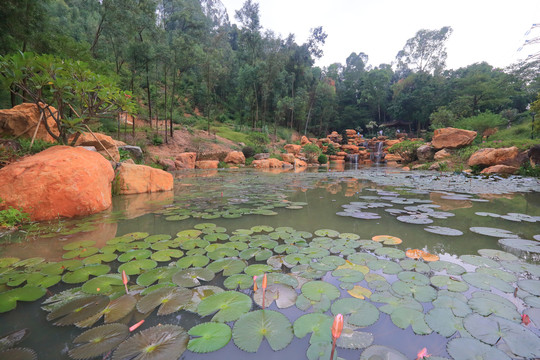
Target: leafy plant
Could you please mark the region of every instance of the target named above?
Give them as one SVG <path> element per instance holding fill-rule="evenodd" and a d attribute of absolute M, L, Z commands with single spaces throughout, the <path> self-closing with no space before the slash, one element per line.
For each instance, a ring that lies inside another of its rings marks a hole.
<path fill-rule="evenodd" d="M 337 151 L 333 144 L 329 143 L 331 144 L 328 144 L 326 152 L 327 155 L 336 155 L 337 153 Z"/>
<path fill-rule="evenodd" d="M 320 154 L 318 158 L 319 159 L 317 159 L 320 164 L 326 164 L 328 161 L 327 156 L 324 154 Z"/>
<path fill-rule="evenodd" d="M 505 124 L 505 120 L 498 114 L 494 114 L 489 111 L 484 112 L 476 116 L 461 119 L 455 123 L 455 127 L 463 129 L 472 130 L 477 131 L 480 137 L 484 131 L 490 128 L 496 128 Z"/>
<path fill-rule="evenodd" d="M 525 164 L 521 166 L 518 172 L 519 175 L 526 176 L 535 177 L 540 178 L 540 166 L 537 165 L 533 167 L 529 162 L 526 162 Z"/>
<path fill-rule="evenodd" d="M 309 162 L 313 162 L 322 152 L 320 148 L 317 145 L 313 144 L 307 144 L 303 146 L 302 150 L 303 152 L 306 156 Z"/>
<path fill-rule="evenodd" d="M 411 162 L 417 160 L 417 149 L 424 144 L 422 141 L 414 141 L 407 140 L 400 142 L 393 145 L 388 149 L 388 153 L 397 154 L 403 158 L 407 162 Z"/>
<path fill-rule="evenodd" d="M 154 135 L 151 141 L 152 141 L 152 144 L 156 146 L 162 145 L 163 143 L 164 142 L 162 137 L 156 134 L 154 134 Z"/>
<path fill-rule="evenodd" d="M 10 206 L 9 208 L 0 211 L 0 227 L 12 228 L 19 225 L 29 221 L 30 219 L 29 214 L 20 209 L 17 209 Z M 4 202 L 0 197 L 0 204 Z"/>

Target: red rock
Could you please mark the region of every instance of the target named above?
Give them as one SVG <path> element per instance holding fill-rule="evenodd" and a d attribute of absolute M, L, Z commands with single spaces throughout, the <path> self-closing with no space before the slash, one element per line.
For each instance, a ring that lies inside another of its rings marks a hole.
<path fill-rule="evenodd" d="M 270 169 L 271 168 L 282 168 L 283 166 L 283 162 L 281 160 L 274 158 L 269 158 L 268 160 Z"/>
<path fill-rule="evenodd" d="M 403 161 L 403 159 L 400 155 L 394 154 L 386 154 L 384 158 L 387 162 L 399 162 Z"/>
<path fill-rule="evenodd" d="M 120 156 L 116 142 L 113 138 L 107 135 L 99 133 L 82 133 L 77 140 L 75 146 L 94 146 L 98 152 L 106 158 L 117 162 L 120 160 Z M 110 158 L 108 154 L 111 154 L 112 158 Z"/>
<path fill-rule="evenodd" d="M 354 154 L 359 152 L 359 147 L 355 145 L 350 145 L 350 144 L 348 145 L 342 145 L 341 149 L 342 148 L 344 150 L 349 150 L 349 154 L 350 153 Z"/>
<path fill-rule="evenodd" d="M 245 164 L 245 158 L 244 154 L 240 151 L 233 151 L 228 154 L 224 160 L 225 163 L 230 164 Z"/>
<path fill-rule="evenodd" d="M 353 129 L 346 129 L 345 131 L 347 135 L 357 135 L 357 131 Z"/>
<path fill-rule="evenodd" d="M 495 148 L 487 148 L 481 149 L 476 152 L 472 154 L 468 161 L 468 166 L 490 166 L 502 164 L 506 165 L 515 161 L 515 159 L 519 156 L 519 152 L 518 148 L 514 146 L 515 147 L 494 149 Z"/>
<path fill-rule="evenodd" d="M 294 155 L 288 153 L 286 154 L 281 154 L 281 156 L 284 162 L 286 162 L 292 164 L 294 163 L 295 159 Z"/>
<path fill-rule="evenodd" d="M 255 160 L 251 163 L 254 168 L 266 169 L 269 168 L 269 160 L 267 159 L 262 159 L 258 160 Z"/>
<path fill-rule="evenodd" d="M 126 164 L 122 163 L 117 170 L 114 187 L 117 194 L 130 194 L 147 193 L 163 191 L 168 191 L 173 189 L 173 178 L 172 174 L 162 170 L 143 165 Z"/>
<path fill-rule="evenodd" d="M 197 154 L 194 152 L 184 152 L 176 156 L 175 165 L 177 170 L 178 169 L 194 169 L 195 167 L 196 160 Z"/>
<path fill-rule="evenodd" d="M 436 160 L 441 160 L 447 158 L 451 156 L 451 153 L 446 150 L 447 149 L 443 149 L 441 150 L 440 150 L 435 153 L 433 158 Z"/>
<path fill-rule="evenodd" d="M 476 137 L 477 133 L 478 132 L 460 129 L 448 127 L 449 128 L 436 129 L 433 136 L 432 141 L 432 146 L 437 150 L 445 148 L 459 148 L 470 145 Z"/>
<path fill-rule="evenodd" d="M 294 164 L 295 167 L 306 167 L 308 166 L 306 162 L 299 159 L 295 159 Z"/>
<path fill-rule="evenodd" d="M 505 165 L 495 165 L 484 169 L 480 172 L 483 174 L 491 174 L 495 173 L 502 174 L 515 174 L 519 170 L 517 167 Z"/>
<path fill-rule="evenodd" d="M 432 146 L 427 144 L 420 146 L 417 150 L 417 156 L 419 161 L 424 162 L 428 162 L 434 159 L 434 150 Z"/>
<path fill-rule="evenodd" d="M 40 112 L 36 104 L 30 103 L 24 103 L 9 109 L 0 110 L 0 137 L 10 136 L 17 137 L 32 138 L 40 118 Z M 48 133 L 42 120 L 36 135 L 36 139 L 44 140 L 51 143 L 55 141 L 53 137 Z M 54 134 L 58 135 L 57 125 L 52 116 L 48 116 L 46 120 L 49 127 Z M 50 107 L 51 111 L 56 112 L 56 108 Z"/>
<path fill-rule="evenodd" d="M 10 207 L 21 208 L 30 215 L 32 220 L 40 221 L 54 219 L 60 217 L 73 217 L 94 214 L 109 208 L 111 204 L 111 183 L 114 177 L 114 172 L 109 162 L 99 154 L 84 149 L 65 146 L 54 146 L 33 156 L 29 157 L 0 169 L 0 196 L 4 201 L 0 206 L 4 209 Z"/>
<path fill-rule="evenodd" d="M 336 155 L 339 156 L 345 157 L 348 153 L 344 151 L 340 151 L 339 153 L 338 151 Z"/>
<path fill-rule="evenodd" d="M 217 160 L 203 160 L 199 161 L 196 161 L 195 166 L 196 169 L 217 169 L 218 167 L 219 161 Z"/>
<path fill-rule="evenodd" d="M 288 153 L 294 154 L 295 156 L 299 154 L 303 146 L 299 145 L 292 144 L 288 144 L 284 146 L 284 148 L 287 152 Z"/>
<path fill-rule="evenodd" d="M 166 159 L 158 159 L 157 163 L 164 167 L 166 171 L 172 171 L 176 170 L 175 160 L 174 162 L 174 160 L 165 158 Z"/>
<path fill-rule="evenodd" d="M 384 147 L 390 147 L 396 144 L 401 142 L 401 140 L 385 140 L 384 143 Z"/>
<path fill-rule="evenodd" d="M 307 144 L 310 144 L 311 143 L 309 139 L 305 136 L 302 136 L 301 141 L 301 146 L 303 146 Z"/>

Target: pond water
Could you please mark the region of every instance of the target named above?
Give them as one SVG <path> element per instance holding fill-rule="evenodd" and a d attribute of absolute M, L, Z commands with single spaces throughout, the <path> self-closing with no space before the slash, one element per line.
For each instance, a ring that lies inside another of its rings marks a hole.
<path fill-rule="evenodd" d="M 219 350 L 199 354 L 193 346 L 176 359 L 254 358 L 253 351 L 262 359 L 295 358 L 329 359 L 331 318 L 339 312 L 344 313 L 347 324 L 336 352 L 342 359 L 414 359 L 419 350 L 426 346 L 432 358 L 464 359 L 461 350 L 484 359 L 527 358 L 540 357 L 540 265 L 540 183 L 535 179 L 515 177 L 486 179 L 430 172 L 406 172 L 395 168 L 375 167 L 360 169 L 309 169 L 301 173 L 236 170 L 178 173 L 174 192 L 114 197 L 113 210 L 87 218 L 36 225 L 21 232 L 0 237 L 0 302 L 6 301 L 1 292 L 18 286 L 52 284 L 45 295 L 35 302 L 17 302 L 16 309 L 0 314 L 0 335 L 28 327 L 32 334 L 17 346 L 33 349 L 40 359 L 70 359 L 68 352 L 77 347 L 72 340 L 88 329 L 103 325 L 102 318 L 85 329 L 72 325 L 54 326 L 41 306 L 49 296 L 85 284 L 79 297 L 106 293 L 106 283 L 96 292 L 86 281 L 97 276 L 114 278 L 111 298 L 118 298 L 124 290 L 120 274 L 124 269 L 129 274 L 130 300 L 120 306 L 133 308 L 154 281 L 187 290 L 180 295 L 167 294 L 169 300 L 188 295 L 189 311 L 182 309 L 167 315 L 156 315 L 157 302 L 146 315 L 132 311 L 116 321 L 131 325 L 145 317 L 145 323 L 136 331 L 145 342 L 162 323 L 180 326 L 187 331 L 211 320 L 213 315 L 204 316 L 193 293 L 206 288 L 201 304 L 212 306 L 210 294 L 225 290 L 220 301 L 234 308 L 223 320 L 233 331 L 232 339 Z M 271 275 L 269 285 L 268 310 L 259 313 L 262 291 L 253 292 L 251 277 L 265 273 L 285 273 L 285 278 Z M 228 333 L 212 328 L 201 345 L 206 352 Z M 482 334 L 477 323 L 490 327 L 506 327 L 508 336 L 492 339 L 496 334 Z M 151 274 L 157 266 L 172 272 L 148 282 L 138 279 L 139 273 Z M 121 358 L 120 351 L 106 352 L 94 358 Z M 520 323 L 523 311 L 533 321 L 527 326 Z M 257 332 L 269 334 L 257 348 Z M 71 260 L 56 271 L 50 263 Z M 187 273 L 194 267 L 206 268 L 205 273 Z M 97 270 L 81 276 L 79 268 Z M 182 333 L 174 346 L 190 337 Z M 245 312 L 238 304 L 248 301 Z M 223 275 L 221 264 L 231 272 Z M 420 249 L 416 257 L 409 249 Z M 527 339 L 525 346 L 518 339 Z"/>

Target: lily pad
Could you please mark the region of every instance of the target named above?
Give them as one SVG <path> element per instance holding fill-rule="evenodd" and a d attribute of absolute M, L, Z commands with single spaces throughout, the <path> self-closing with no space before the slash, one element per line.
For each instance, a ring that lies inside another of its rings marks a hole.
<path fill-rule="evenodd" d="M 17 288 L 0 293 L 0 313 L 3 313 L 12 310 L 16 308 L 17 301 L 34 301 L 40 298 L 45 295 L 47 289 L 43 288 L 34 286 L 27 286 L 23 287 Z"/>
<path fill-rule="evenodd" d="M 253 285 L 253 281 L 251 276 L 244 274 L 234 274 L 236 275 L 229 276 L 224 282 L 224 286 L 228 289 L 232 290 L 236 290 L 238 288 L 242 289 L 240 290 L 245 290 L 251 288 Z"/>
<path fill-rule="evenodd" d="M 269 310 L 259 310 L 242 315 L 235 324 L 233 330 L 233 338 L 236 345 L 241 349 L 248 352 L 257 352 L 263 339 L 266 338 L 270 346 L 275 352 L 283 349 L 293 340 L 293 333 L 291 324 L 287 318 L 281 313 Z"/>
<path fill-rule="evenodd" d="M 227 291 L 215 294 L 208 297 L 201 301 L 197 307 L 197 311 L 200 316 L 207 316 L 217 311 L 217 313 L 212 317 L 212 321 L 221 322 L 225 322 L 234 321 L 240 318 L 241 315 L 250 311 L 252 304 L 251 298 L 245 294 L 234 291 Z"/>
<path fill-rule="evenodd" d="M 113 355 L 113 360 L 132 359 L 145 359 L 149 360 L 156 359 L 172 359 L 181 357 L 181 355 L 187 348 L 189 337 L 184 329 L 179 326 L 165 324 L 146 329 L 134 335 L 119 345 Z"/>
<path fill-rule="evenodd" d="M 532 332 L 520 324 L 515 322 L 492 315 L 487 317 L 476 314 L 471 314 L 465 318 L 464 323 L 466 330 L 477 339 L 488 344 L 493 345 L 503 340 L 509 348 L 515 355 L 527 358 L 535 358 L 540 357 L 540 338 Z"/>
<path fill-rule="evenodd" d="M 82 344 L 70 350 L 68 354 L 72 359 L 86 359 L 96 357 L 107 353 L 114 349 L 129 336 L 128 326 L 123 324 L 109 324 L 90 329 L 76 337 L 73 341 L 74 344 Z"/>
<path fill-rule="evenodd" d="M 522 290 L 526 291 L 531 294 L 536 296 L 540 296 L 540 280 L 525 279 L 527 280 L 522 280 L 518 281 L 518 285 Z"/>
<path fill-rule="evenodd" d="M 377 249 L 374 251 L 376 255 L 390 257 L 388 258 L 397 259 L 401 259 L 405 258 L 405 252 L 399 249 L 395 248 L 382 247 L 382 248 Z"/>
<path fill-rule="evenodd" d="M 518 238 L 519 236 L 515 234 L 508 230 L 496 228 L 484 227 L 471 227 L 469 230 L 475 233 L 487 236 L 499 238 Z"/>
<path fill-rule="evenodd" d="M 469 286 L 465 283 L 456 278 L 450 276 L 442 275 L 436 275 L 432 276 L 430 280 L 433 285 L 440 289 L 445 288 L 450 291 L 460 292 L 464 292 L 468 290 Z"/>
<path fill-rule="evenodd" d="M 392 275 L 401 272 L 402 270 L 401 266 L 399 264 L 392 261 L 381 259 L 377 259 L 379 260 L 369 261 L 366 265 L 372 270 L 381 270 L 386 274 Z"/>
<path fill-rule="evenodd" d="M 509 302 L 505 302 L 504 299 L 495 294 L 490 294 L 491 296 L 487 297 L 485 296 L 481 297 L 479 296 L 471 298 L 468 302 L 468 304 L 472 310 L 479 314 L 483 316 L 487 316 L 492 314 L 517 322 L 521 321 L 520 315 L 515 306 L 515 305 Z M 499 297 L 502 300 L 497 301 Z M 481 294 L 483 292 L 478 292 Z"/>
<path fill-rule="evenodd" d="M 492 287 L 504 292 L 509 293 L 514 292 L 514 287 L 504 281 L 500 279 L 486 274 L 478 273 L 466 273 L 462 275 L 463 280 L 464 280 L 471 285 L 476 287 L 479 289 L 490 291 Z"/>
<path fill-rule="evenodd" d="M 426 230 L 424 231 L 441 235 L 450 236 L 459 236 L 463 235 L 463 232 L 459 230 L 447 227 L 435 226 L 429 226 L 423 229 Z"/>
<path fill-rule="evenodd" d="M 510 357 L 500 350 L 496 348 L 485 344 L 475 339 L 467 338 L 455 338 L 448 342 L 447 347 L 447 351 L 454 359 L 497 360 L 510 360 Z"/>
<path fill-rule="evenodd" d="M 142 259 L 138 260 L 134 260 L 127 262 L 123 264 L 118 267 L 118 273 L 122 273 L 124 270 L 127 275 L 135 275 L 139 274 L 144 270 L 149 270 L 154 268 L 157 266 L 157 262 L 153 260 L 149 259 Z"/>
<path fill-rule="evenodd" d="M 457 299 L 459 298 L 449 296 L 439 295 L 436 300 L 433 301 L 433 305 L 438 308 L 448 309 L 451 310 L 454 315 L 460 317 L 464 317 L 472 312 L 472 311 L 466 302 L 465 303 L 466 298 L 462 299 Z"/>
<path fill-rule="evenodd" d="M 137 302 L 137 308 L 140 313 L 148 313 L 152 311 L 157 307 L 160 306 L 157 315 L 167 315 L 177 311 L 183 307 L 192 297 L 192 293 L 189 289 L 174 287 L 163 287 L 152 292 L 146 295 Z"/>
<path fill-rule="evenodd" d="M 462 335 L 465 334 L 465 330 L 463 326 L 463 319 L 455 316 L 450 309 L 442 308 L 432 308 L 425 316 L 425 320 L 431 329 L 443 336 L 447 337 L 451 337 L 456 331 L 460 331 Z"/>
<path fill-rule="evenodd" d="M 398 294 L 403 296 L 407 296 L 411 295 L 417 300 L 421 302 L 430 302 L 434 300 L 437 296 L 437 292 L 433 287 L 424 285 L 417 285 L 413 283 L 409 283 L 402 281 L 395 281 L 392 285 L 392 289 Z"/>
<path fill-rule="evenodd" d="M 181 270 L 172 276 L 172 281 L 176 284 L 180 286 L 187 287 L 192 287 L 196 286 L 201 285 L 201 281 L 211 281 L 215 276 L 214 272 L 207 268 L 190 268 L 188 269 Z"/>
<path fill-rule="evenodd" d="M 378 235 L 372 237 L 372 240 L 377 242 L 381 242 L 385 245 L 395 245 L 400 244 L 402 243 L 402 239 L 399 238 L 394 236 L 388 235 Z"/>
<path fill-rule="evenodd" d="M 138 285 L 143 286 L 149 286 L 158 281 L 159 283 L 166 282 L 170 282 L 173 274 L 174 274 L 179 270 L 174 267 L 166 267 L 161 267 L 155 268 L 144 273 L 138 276 L 136 281 Z"/>
<path fill-rule="evenodd" d="M 88 297 L 74 300 L 67 303 L 58 308 L 47 315 L 47 321 L 54 321 L 53 325 L 61 326 L 70 325 L 87 319 L 99 313 L 105 309 L 109 303 L 109 298 L 106 296 L 98 295 Z"/>
<path fill-rule="evenodd" d="M 114 286 L 123 287 L 123 283 L 122 281 L 121 274 L 105 274 L 92 279 L 83 284 L 82 289 L 85 293 L 90 294 L 108 294 L 112 292 Z"/>
<path fill-rule="evenodd" d="M 225 291 L 219 287 L 211 285 L 205 285 L 190 289 L 192 292 L 192 297 L 190 301 L 186 304 L 183 309 L 191 312 L 196 313 L 198 305 L 201 301 L 212 295 Z"/>
<path fill-rule="evenodd" d="M 62 280 L 64 283 L 71 284 L 81 283 L 87 281 L 91 275 L 96 276 L 107 274 L 111 268 L 107 265 L 99 264 L 97 265 L 90 265 L 82 267 L 77 269 L 72 272 L 69 272 L 63 275 Z"/>
<path fill-rule="evenodd" d="M 343 298 L 333 302 L 331 309 L 333 314 L 335 315 L 339 314 L 348 315 L 347 322 L 356 326 L 365 327 L 374 324 L 379 318 L 379 310 L 372 304 L 366 301 L 354 298 Z"/>
<path fill-rule="evenodd" d="M 529 253 L 540 254 L 540 242 L 538 241 L 528 240 L 516 238 L 505 238 L 498 241 L 501 246 L 505 249 L 511 251 L 516 251 L 520 252 Z"/>
<path fill-rule="evenodd" d="M 254 264 L 248 266 L 244 269 L 244 273 L 250 276 L 258 276 L 264 274 L 264 273 L 272 271 L 274 269 L 270 266 L 265 264 Z"/>
<path fill-rule="evenodd" d="M 313 301 L 320 301 L 322 294 L 325 294 L 330 300 L 334 300 L 340 296 L 340 292 L 337 287 L 329 283 L 322 281 L 312 281 L 303 285 L 301 289 L 302 294 L 307 298 Z"/>
<path fill-rule="evenodd" d="M 268 307 L 275 301 L 278 308 L 287 308 L 295 305 L 297 298 L 297 294 L 295 289 L 290 286 L 282 284 L 271 284 L 266 288 L 265 306 Z M 254 293 L 253 299 L 258 305 L 262 306 L 262 290 L 260 287 L 257 292 Z"/>
<path fill-rule="evenodd" d="M 221 259 L 213 262 L 206 267 L 214 273 L 217 273 L 223 271 L 223 276 L 228 276 L 240 273 L 247 267 L 247 263 L 245 261 L 238 259 L 224 258 L 226 259 Z"/>
<path fill-rule="evenodd" d="M 190 256 L 187 256 L 178 260 L 176 263 L 176 266 L 181 269 L 185 269 L 191 267 L 202 267 L 206 266 L 209 262 L 210 261 L 208 257 L 203 255 L 194 255 Z"/>
<path fill-rule="evenodd" d="M 343 268 L 341 269 L 337 269 L 332 272 L 332 276 L 337 277 L 339 281 L 343 282 L 356 283 L 360 282 L 365 279 L 364 278 L 364 274 L 361 272 L 356 270 Z"/>
<path fill-rule="evenodd" d="M 187 333 L 193 337 L 189 341 L 187 348 L 191 351 L 197 353 L 206 353 L 216 351 L 228 344 L 232 336 L 232 330 L 228 325 L 220 323 L 208 322 L 210 323 L 202 323 L 191 328 Z"/>
<path fill-rule="evenodd" d="M 466 272 L 466 269 L 460 265 L 452 263 L 453 262 L 443 261 L 436 261 L 438 262 L 433 262 L 429 263 L 429 267 L 434 271 L 439 272 L 445 271 L 448 275 L 460 275 Z"/>
<path fill-rule="evenodd" d="M 323 342 L 331 342 L 331 329 L 333 321 L 333 318 L 327 315 L 318 313 L 312 313 L 300 316 L 294 323 L 293 327 L 295 336 L 299 338 L 304 338 L 307 334 L 312 333 L 310 340 L 310 344 L 313 344 Z"/>
<path fill-rule="evenodd" d="M 394 349 L 390 348 L 386 346 L 378 345 L 372 345 L 365 349 L 360 356 L 360 360 L 388 359 L 397 360 L 408 360 L 408 358 L 400 352 Z"/>
<path fill-rule="evenodd" d="M 520 259 L 516 256 L 510 253 L 499 250 L 493 249 L 481 249 L 477 251 L 481 256 L 486 257 L 492 259 L 496 261 L 502 260 L 509 261 L 516 261 Z"/>
<path fill-rule="evenodd" d="M 404 259 L 399 262 L 399 265 L 405 270 L 410 271 L 414 271 L 420 273 L 427 273 L 431 271 L 431 269 L 428 264 L 425 263 L 421 261 L 419 261 L 412 259 Z"/>
<path fill-rule="evenodd" d="M 428 217 L 427 215 L 423 214 L 418 214 L 416 215 L 406 215 L 398 216 L 397 219 L 398 220 L 402 222 L 413 224 L 428 224 L 433 223 L 433 220 Z"/>
<path fill-rule="evenodd" d="M 324 236 L 332 238 L 338 237 L 340 234 L 340 233 L 334 230 L 328 229 L 319 229 L 314 232 L 315 235 L 320 236 Z"/>
<path fill-rule="evenodd" d="M 392 312 L 390 316 L 393 323 L 400 328 L 405 329 L 410 325 L 415 333 L 419 335 L 425 335 L 430 334 L 432 330 L 425 321 L 423 312 L 404 307 L 399 307 Z"/>

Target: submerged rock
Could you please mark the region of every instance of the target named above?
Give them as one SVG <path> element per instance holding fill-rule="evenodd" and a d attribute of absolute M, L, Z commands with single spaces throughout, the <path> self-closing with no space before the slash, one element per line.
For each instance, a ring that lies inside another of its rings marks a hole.
<path fill-rule="evenodd" d="M 0 196 L 4 201 L 0 206 L 0 210 L 10 207 L 19 208 L 30 214 L 31 219 L 39 221 L 54 219 L 60 217 L 73 217 L 94 214 L 109 208 L 111 204 L 111 183 L 114 177 L 114 172 L 109 162 L 102 156 L 97 153 L 80 148 L 76 148 L 65 146 L 54 146 L 37 154 L 7 166 L 0 170 Z"/>
<path fill-rule="evenodd" d="M 173 178 L 172 174 L 162 170 L 143 165 L 139 165 L 122 163 L 117 170 L 114 187 L 117 194 L 130 194 L 147 193 L 163 191 L 168 191 L 173 189 Z"/>

